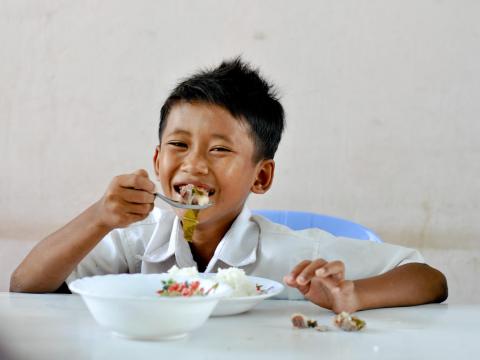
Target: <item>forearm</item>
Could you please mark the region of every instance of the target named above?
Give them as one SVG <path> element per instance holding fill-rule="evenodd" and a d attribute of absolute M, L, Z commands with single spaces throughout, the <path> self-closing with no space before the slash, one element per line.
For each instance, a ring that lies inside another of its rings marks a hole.
<path fill-rule="evenodd" d="M 107 228 L 99 223 L 97 220 L 96 208 L 97 204 L 94 204 L 77 217 L 62 228 L 49 236 L 36 245 L 17 268 L 11 277 L 10 287 L 10 291 L 19 292 L 51 292 L 57 290 L 75 267 L 95 246 L 111 229 Z"/>
<path fill-rule="evenodd" d="M 354 281 L 355 291 L 358 297 L 359 306 L 359 310 L 384 307 L 409 306 L 443 301 L 448 297 L 447 283 L 443 274 L 437 270 L 425 264 L 417 263 L 410 263 L 391 270 L 384 274 L 371 278 Z"/>

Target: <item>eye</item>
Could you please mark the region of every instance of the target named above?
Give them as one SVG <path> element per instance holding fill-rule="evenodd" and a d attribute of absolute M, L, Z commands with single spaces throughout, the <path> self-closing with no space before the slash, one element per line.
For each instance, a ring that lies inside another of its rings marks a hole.
<path fill-rule="evenodd" d="M 212 148 L 211 151 L 218 152 L 231 152 L 231 150 L 225 147 L 221 146 L 216 146 Z"/>
<path fill-rule="evenodd" d="M 187 144 L 181 141 L 171 141 L 167 142 L 167 144 L 175 147 L 183 148 L 187 148 Z"/>

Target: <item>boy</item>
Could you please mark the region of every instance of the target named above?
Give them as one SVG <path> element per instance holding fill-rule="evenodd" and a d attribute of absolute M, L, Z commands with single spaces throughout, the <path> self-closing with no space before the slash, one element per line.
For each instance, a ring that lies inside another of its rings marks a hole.
<path fill-rule="evenodd" d="M 182 210 L 167 211 L 154 208 L 155 186 L 145 170 L 115 177 L 102 198 L 68 224 L 39 243 L 12 274 L 10 291 L 39 292 L 52 292 L 76 278 L 97 274 L 136 272 L 165 272 L 172 266 L 197 266 L 199 271 L 214 272 L 219 268 L 233 266 L 245 269 L 245 273 L 279 280 L 283 279 L 290 288 L 288 298 L 304 297 L 321 306 L 336 312 L 345 311 L 350 312 L 374 307 L 401 306 L 444 301 L 447 296 L 446 279 L 440 272 L 426 265 L 418 252 L 397 246 L 335 237 L 318 229 L 296 232 L 258 216 L 252 216 L 245 203 L 250 192 L 263 194 L 271 187 L 275 169 L 274 157 L 284 126 L 284 112 L 270 85 L 239 58 L 211 70 L 200 72 L 181 82 L 172 92 L 161 109 L 159 140 L 153 159 L 156 177 L 166 196 L 181 201 L 180 189 L 189 183 L 206 191 L 214 205 L 198 214 L 198 223 L 191 242 L 185 242 L 181 226 Z"/>

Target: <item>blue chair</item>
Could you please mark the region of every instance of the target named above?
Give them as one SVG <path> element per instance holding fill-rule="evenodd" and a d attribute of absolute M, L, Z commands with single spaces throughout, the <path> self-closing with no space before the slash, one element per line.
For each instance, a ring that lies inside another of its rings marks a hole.
<path fill-rule="evenodd" d="M 273 222 L 285 225 L 294 230 L 300 230 L 310 228 L 319 228 L 328 232 L 336 236 L 348 237 L 360 240 L 368 240 L 381 243 L 382 241 L 376 234 L 369 229 L 361 225 L 348 220 L 331 216 L 316 214 L 317 213 L 283 210 L 252 210 L 253 214 L 262 215 Z"/>

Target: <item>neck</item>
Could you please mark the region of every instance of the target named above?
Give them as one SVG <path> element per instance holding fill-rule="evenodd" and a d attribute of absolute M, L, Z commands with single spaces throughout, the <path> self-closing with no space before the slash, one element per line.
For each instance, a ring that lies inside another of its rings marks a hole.
<path fill-rule="evenodd" d="M 232 218 L 221 221 L 217 220 L 215 225 L 211 223 L 202 223 L 198 224 L 194 231 L 190 247 L 193 257 L 197 264 L 199 272 L 204 272 L 208 264 L 213 256 L 218 245 L 220 243 L 224 236 L 230 228 L 235 219 L 238 214 Z"/>
<path fill-rule="evenodd" d="M 190 247 L 193 257 L 197 264 L 199 272 L 204 272 L 207 266 L 214 254 L 216 248 L 222 239 L 225 234 L 228 230 L 228 227 L 221 229 L 202 229 L 198 226 L 194 231 L 192 240 L 190 243 Z"/>

